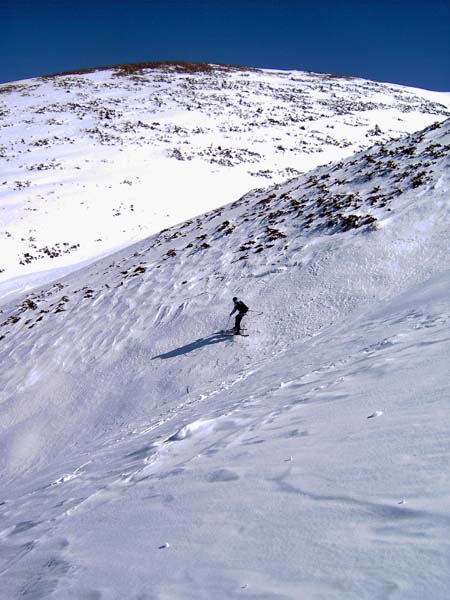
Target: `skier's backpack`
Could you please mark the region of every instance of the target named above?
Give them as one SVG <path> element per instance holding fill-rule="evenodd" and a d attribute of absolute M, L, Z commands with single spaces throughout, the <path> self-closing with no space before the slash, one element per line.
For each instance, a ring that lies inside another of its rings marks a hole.
<path fill-rule="evenodd" d="M 243 301 L 239 300 L 237 303 L 237 305 L 239 312 L 244 313 L 248 312 L 249 309 Z"/>

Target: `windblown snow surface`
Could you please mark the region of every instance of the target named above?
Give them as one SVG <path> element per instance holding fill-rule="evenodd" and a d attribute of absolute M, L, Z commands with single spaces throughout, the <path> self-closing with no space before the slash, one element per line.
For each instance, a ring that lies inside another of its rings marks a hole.
<path fill-rule="evenodd" d="M 327 599 L 447 599 L 450 594 L 450 493 L 449 453 L 450 312 L 449 175 L 450 121 L 368 150 L 264 191 L 253 191 L 237 201 L 148 238 L 1 307 L 0 504 L 0 597 L 6 599 L 75 599 L 222 600 L 238 598 L 282 600 Z M 244 319 L 249 337 L 226 336 L 233 295 L 241 297 L 252 309 Z"/>

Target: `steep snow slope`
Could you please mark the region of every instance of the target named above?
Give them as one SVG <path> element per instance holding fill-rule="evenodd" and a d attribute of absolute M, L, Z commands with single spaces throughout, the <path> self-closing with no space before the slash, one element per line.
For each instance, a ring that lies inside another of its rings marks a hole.
<path fill-rule="evenodd" d="M 240 372 L 192 396 L 161 407 L 160 413 L 140 428 L 125 435 L 104 435 L 102 443 L 85 440 L 78 456 L 68 455 L 58 469 L 30 477 L 28 493 L 9 492 L 2 507 L 2 598 L 144 598 L 200 600 L 237 598 L 304 599 L 447 598 L 450 584 L 449 565 L 448 437 L 450 280 L 448 271 L 353 321 L 337 326 L 270 360 Z M 126 390 L 126 377 L 117 374 L 113 381 Z M 210 346 L 198 344 L 196 352 L 205 354 Z M 223 346 L 227 358 L 238 350 Z"/>
<path fill-rule="evenodd" d="M 252 188 L 276 183 L 312 168 L 349 155 L 374 143 L 415 131 L 450 116 L 450 95 L 349 78 L 315 74 L 186 64 L 148 64 L 24 81 L 0 86 L 0 197 L 0 280 L 9 282 L 0 287 L 0 295 L 27 288 L 58 274 L 39 275 L 44 270 L 73 266 L 233 200 Z"/>
<path fill-rule="evenodd" d="M 240 200 L 140 242 L 2 308 L 0 426 L 2 519 L 0 555 L 3 597 L 208 599 L 213 598 L 447 598 L 450 587 L 448 437 L 450 281 L 449 206 L 450 121 L 398 141 L 382 145 L 263 192 L 252 192 Z M 246 318 L 250 337 L 232 338 L 223 334 L 233 294 L 241 295 L 254 311 Z"/>

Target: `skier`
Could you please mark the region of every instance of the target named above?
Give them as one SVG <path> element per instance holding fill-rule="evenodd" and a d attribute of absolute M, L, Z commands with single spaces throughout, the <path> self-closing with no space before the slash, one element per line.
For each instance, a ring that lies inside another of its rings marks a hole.
<path fill-rule="evenodd" d="M 234 333 L 239 335 L 241 330 L 240 327 L 242 319 L 249 310 L 245 303 L 241 299 L 240 301 L 237 297 L 233 297 L 234 307 L 230 314 L 230 318 L 237 310 L 237 314 L 235 318 L 235 324 Z"/>

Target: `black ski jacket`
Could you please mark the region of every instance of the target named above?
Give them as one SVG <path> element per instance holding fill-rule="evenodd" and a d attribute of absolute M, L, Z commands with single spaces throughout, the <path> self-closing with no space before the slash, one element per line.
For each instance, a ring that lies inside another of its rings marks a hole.
<path fill-rule="evenodd" d="M 243 314 L 245 314 L 249 310 L 245 303 L 240 300 L 238 300 L 234 302 L 234 307 L 231 313 L 230 312 L 230 316 L 234 314 L 234 312 L 238 311 L 238 313 Z"/>

